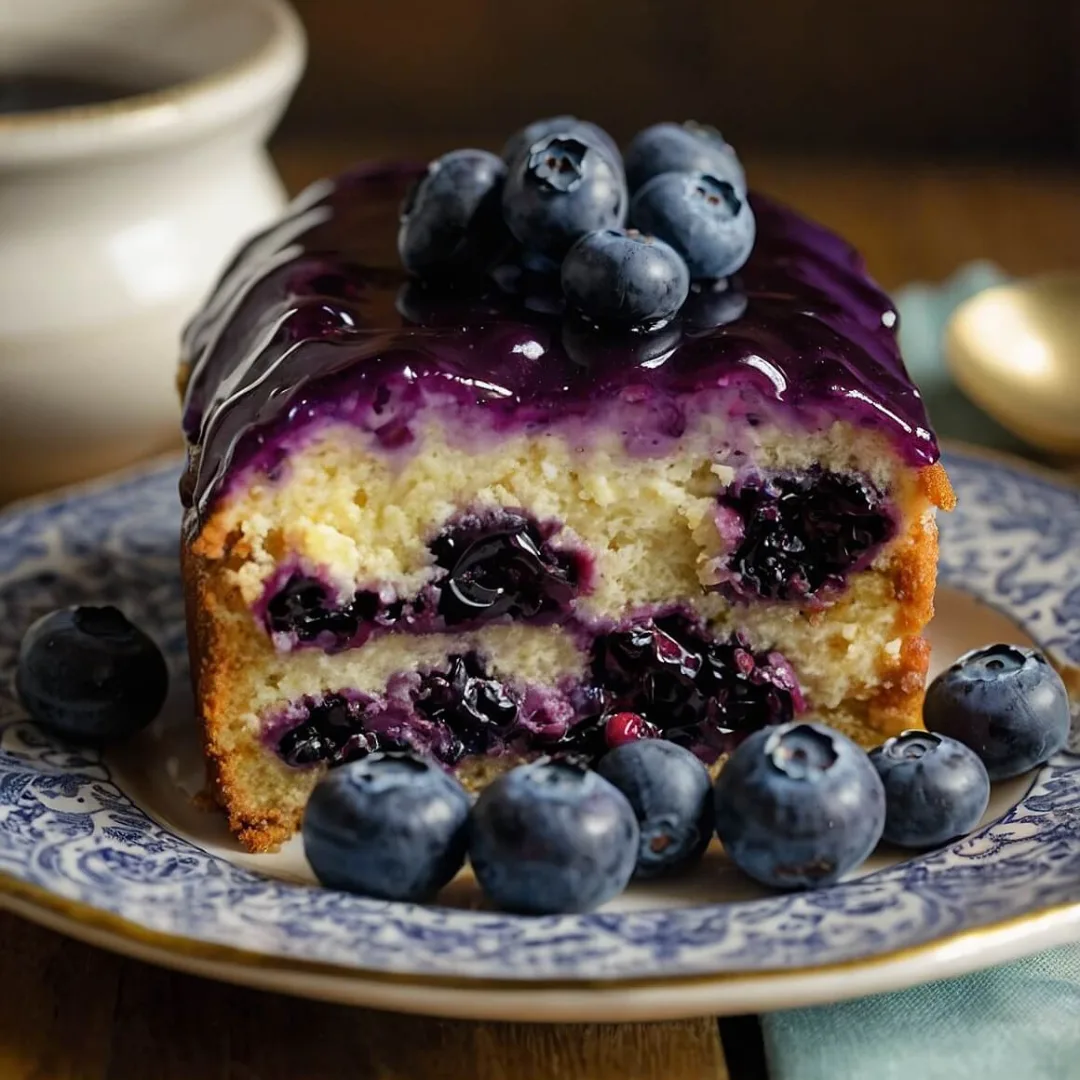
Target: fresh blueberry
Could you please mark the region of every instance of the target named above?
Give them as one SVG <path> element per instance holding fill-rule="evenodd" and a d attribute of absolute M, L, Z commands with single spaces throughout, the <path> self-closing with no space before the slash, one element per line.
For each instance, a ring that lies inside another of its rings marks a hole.
<path fill-rule="evenodd" d="M 718 279 L 732 274 L 741 268 L 750 256 L 756 236 L 756 222 L 747 198 L 728 181 L 712 174 L 699 173 L 666 173 L 655 177 L 637 192 L 631 205 L 630 220 L 635 228 L 663 239 L 684 257 L 693 279 Z"/>
<path fill-rule="evenodd" d="M 687 749 L 665 740 L 645 739 L 620 746 L 601 758 L 597 771 L 625 795 L 634 811 L 640 828 L 640 840 L 635 876 L 647 878 L 684 869 L 696 862 L 708 846 L 713 830 L 713 812 L 709 773 L 699 759 Z"/>
<path fill-rule="evenodd" d="M 885 794 L 882 782 L 866 754 L 846 736 L 817 723 L 797 722 L 760 730 L 743 741 L 724 766 L 715 786 L 716 831 L 731 859 L 747 874 L 766 885 L 787 889 L 813 887 L 832 883 L 864 861 L 882 836 L 885 818 Z"/>
<path fill-rule="evenodd" d="M 624 795 L 595 772 L 561 761 L 541 761 L 511 770 L 486 788 L 473 808 L 468 855 L 480 886 L 491 901 L 502 910 L 531 914 L 552 914 L 590 910 L 622 892 L 634 871 L 640 836 L 634 812 Z"/>
<path fill-rule="evenodd" d="M 469 262 L 482 249 L 492 244 L 501 227 L 498 211 L 499 201 L 506 170 L 503 160 L 484 150 L 463 149 L 451 152 L 433 161 L 411 194 L 403 210 L 398 236 L 399 253 L 406 270 L 418 274 L 452 270 Z"/>
<path fill-rule="evenodd" d="M 115 607 L 81 606 L 57 610 L 40 618 L 27 631 L 22 640 L 16 676 L 16 690 L 32 719 L 72 741 L 101 742 L 127 737 L 150 723 L 162 708 L 168 689 L 168 670 L 160 648 Z"/>
<path fill-rule="evenodd" d="M 558 133 L 570 133 L 580 130 L 604 150 L 614 164 L 620 164 L 622 159 L 617 145 L 610 135 L 596 124 L 568 115 L 562 115 L 534 121 L 515 133 L 506 143 L 502 152 L 502 158 L 509 165 L 515 163 L 520 155 L 546 136 Z"/>
<path fill-rule="evenodd" d="M 996 644 L 966 653 L 933 681 L 927 692 L 924 708 L 924 723 L 929 730 L 958 740 L 971 748 L 981 758 L 992 781 L 1003 780 L 1023 774 L 1061 750 L 1068 740 L 1071 719 L 1068 693 L 1060 676 L 1038 650 L 1005 644 Z"/>
<path fill-rule="evenodd" d="M 890 739 L 869 754 L 884 784 L 886 800 L 884 839 L 898 846 L 917 849 L 935 847 L 968 832 L 977 825 L 989 803 L 990 783 L 985 766 L 972 750 L 956 740 L 926 731 L 912 730 Z"/>
<path fill-rule="evenodd" d="M 609 229 L 587 233 L 572 246 L 563 261 L 561 273 L 562 288 L 570 305 L 589 320 L 597 324 L 630 327 L 655 328 L 669 321 L 687 298 L 690 281 L 686 263 L 669 245 L 653 237 L 631 232 Z"/>
<path fill-rule="evenodd" d="M 628 196 L 621 166 L 612 162 L 599 141 L 580 129 L 547 135 L 533 144 L 515 163 L 508 176 L 503 193 L 503 213 L 510 231 L 524 246 L 552 259 L 560 259 L 580 236 L 593 230 L 622 227 L 628 204 Z"/>
<path fill-rule="evenodd" d="M 715 128 L 689 121 L 683 124 L 661 123 L 645 129 L 637 134 L 627 149 L 625 157 L 626 174 L 630 190 L 635 192 L 652 178 L 666 172 L 706 172 L 728 181 L 740 192 L 746 191 L 744 171 L 734 150 Z"/>
<path fill-rule="evenodd" d="M 302 829 L 305 853 L 318 879 L 326 886 L 386 900 L 419 901 L 429 898 L 452 879 L 464 862 L 470 799 L 460 784 L 431 761 L 406 754 L 375 754 L 330 771 L 314 790 L 306 808 Z"/>

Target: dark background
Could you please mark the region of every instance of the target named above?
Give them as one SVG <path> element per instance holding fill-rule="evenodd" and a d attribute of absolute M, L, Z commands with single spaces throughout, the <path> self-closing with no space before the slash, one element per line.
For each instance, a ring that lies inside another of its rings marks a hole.
<path fill-rule="evenodd" d="M 293 0 L 309 34 L 311 60 L 280 136 L 357 144 L 390 150 L 460 145 L 464 140 L 497 147 L 510 131 L 533 118 L 567 110 L 606 125 L 621 139 L 655 120 L 694 118 L 716 124 L 739 149 L 754 152 L 989 160 L 1025 158 L 1064 161 L 1080 159 L 1080 0 L 670 0 Z"/>

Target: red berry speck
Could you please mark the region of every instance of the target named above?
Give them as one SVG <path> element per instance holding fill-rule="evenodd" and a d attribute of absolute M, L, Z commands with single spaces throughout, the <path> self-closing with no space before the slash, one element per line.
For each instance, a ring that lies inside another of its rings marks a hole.
<path fill-rule="evenodd" d="M 621 712 L 612 715 L 606 721 L 604 731 L 605 741 L 608 747 L 612 749 L 622 745 L 643 739 L 654 738 L 658 737 L 659 733 L 655 726 L 650 723 L 637 713 L 629 712 Z"/>

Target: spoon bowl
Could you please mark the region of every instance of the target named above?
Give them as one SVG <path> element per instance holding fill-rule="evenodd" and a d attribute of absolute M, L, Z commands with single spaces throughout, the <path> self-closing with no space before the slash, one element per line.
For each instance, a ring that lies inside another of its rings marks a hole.
<path fill-rule="evenodd" d="M 945 358 L 953 379 L 968 397 L 1004 427 L 1036 448 L 1055 453 L 1080 454 L 1080 272 L 1062 272 L 987 289 L 959 306 L 951 318 L 945 332 Z"/>

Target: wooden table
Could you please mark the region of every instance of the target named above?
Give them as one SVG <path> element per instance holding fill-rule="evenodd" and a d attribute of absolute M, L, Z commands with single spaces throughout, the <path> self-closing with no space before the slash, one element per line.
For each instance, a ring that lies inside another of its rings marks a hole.
<path fill-rule="evenodd" d="M 755 1080 L 765 1075 L 754 1021 L 704 1019 L 652 1025 L 539 1026 L 435 1021 L 313 1003 L 208 982 L 115 957 L 0 914 L 0 1080 L 157 1080 L 337 1080 L 344 1077 L 377 1080 L 609 1080 Z M 916 278 L 942 278 L 965 260 L 984 256 L 1019 274 L 1080 265 L 1080 174 L 1038 169 L 760 160 L 749 164 L 756 185 L 792 202 L 848 235 L 863 249 L 876 276 L 888 287 Z M 395 153 L 394 146 L 279 146 L 278 160 L 291 191 L 359 156 Z M 412 148 L 420 157 L 443 149 L 435 146 Z"/>

